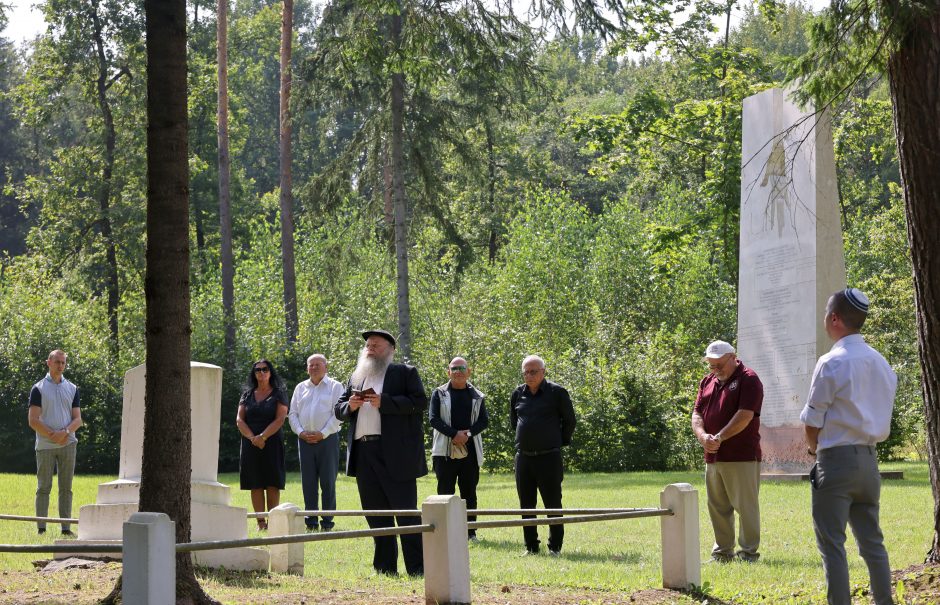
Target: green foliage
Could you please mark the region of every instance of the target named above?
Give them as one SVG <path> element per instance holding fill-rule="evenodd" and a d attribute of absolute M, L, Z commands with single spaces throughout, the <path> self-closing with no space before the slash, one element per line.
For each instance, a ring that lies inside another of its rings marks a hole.
<path fill-rule="evenodd" d="M 328 355 L 331 375 L 342 380 L 350 374 L 361 346 L 360 329 L 396 326 L 396 271 L 385 213 L 388 72 L 400 68 L 407 74 L 406 148 L 408 179 L 413 345 L 412 358 L 429 390 L 445 381 L 445 365 L 456 354 L 469 359 L 475 384 L 486 393 L 492 424 L 486 435 L 486 468 L 511 469 L 514 447 L 507 406 L 524 355 L 538 353 L 548 362 L 549 378 L 570 389 L 580 422 L 566 460 L 573 470 L 678 469 L 701 465 L 701 450 L 690 433 L 689 416 L 696 386 L 707 369 L 699 362 L 703 345 L 716 338 L 735 341 L 741 100 L 779 80 L 783 60 L 805 47 L 806 7 L 781 5 L 774 21 L 751 10 L 727 41 L 712 42 L 703 16 L 722 12 L 726 4 L 689 4 L 690 22 L 670 32 L 663 3 L 655 3 L 630 14 L 635 32 L 610 45 L 601 35 L 580 31 L 539 42 L 528 27 L 482 6 L 443 7 L 405 2 L 409 27 L 400 53 L 387 50 L 384 16 L 398 9 L 392 2 L 331 3 L 317 23 L 308 4 L 297 5 L 295 127 L 296 241 L 299 342 L 288 348 L 282 320 L 277 172 L 277 95 L 280 4 L 241 0 L 233 6 L 230 39 L 230 91 L 237 344 L 234 367 L 223 375 L 220 468 L 237 466 L 238 436 L 233 423 L 238 396 L 253 359 L 270 358 L 292 387 L 305 377 L 303 361 L 314 350 Z M 120 358 L 105 359 L 107 325 L 100 214 L 95 198 L 103 163 L 100 122 L 76 46 L 81 29 L 42 37 L 26 63 L 9 62 L 9 118 L 29 139 L 10 138 L 19 163 L 6 190 L 29 221 L 28 254 L 3 259 L 0 269 L 0 396 L 15 422 L 0 432 L 6 467 L 32 471 L 32 441 L 23 410 L 30 385 L 42 378 L 47 350 L 60 346 L 70 353 L 70 375 L 86 394 L 80 468 L 115 470 L 123 372 L 144 361 L 144 200 L 143 57 L 134 22 L 118 19 L 107 35 L 115 72 L 128 68 L 109 90 L 118 135 L 111 211 L 120 269 Z M 876 87 L 833 115 L 849 279 L 876 302 L 865 334 L 899 372 L 900 384 L 892 435 L 881 454 L 897 458 L 922 449 L 921 399 L 911 279 L 890 112 L 882 87 Z M 224 366 L 216 179 L 214 14 L 201 5 L 190 38 L 190 135 L 193 358 Z M 656 45 L 660 55 L 625 58 L 616 55 L 627 44 Z M 132 4 L 115 14 L 137 14 Z"/>
<path fill-rule="evenodd" d="M 912 320 L 914 316 L 913 280 L 911 264 L 907 243 L 904 207 L 899 186 L 892 182 L 888 207 L 867 216 L 865 221 L 857 220 L 846 233 L 846 260 L 849 282 L 865 291 L 873 302 L 872 311 L 863 330 L 869 343 L 883 354 L 898 374 L 899 382 L 889 439 L 879 445 L 879 451 L 883 457 L 901 457 L 907 453 L 912 444 L 921 459 L 926 455 L 923 444 L 923 407 L 920 366 L 918 362 L 916 326 Z"/>
<path fill-rule="evenodd" d="M 0 327 L 0 408 L 9 421 L 0 430 L 0 440 L 4 445 L 0 454 L 0 467 L 11 471 L 26 472 L 35 471 L 34 441 L 35 435 L 25 422 L 31 386 L 42 379 L 48 370 L 45 362 L 49 351 L 63 347 L 69 355 L 66 376 L 80 388 L 84 427 L 79 432 L 78 467 L 81 472 L 102 472 L 115 470 L 119 453 L 121 406 L 122 370 L 112 365 L 107 344 L 108 335 L 104 303 L 75 297 L 64 288 L 62 283 L 33 263 L 0 264 L 0 317 L 5 318 Z"/>

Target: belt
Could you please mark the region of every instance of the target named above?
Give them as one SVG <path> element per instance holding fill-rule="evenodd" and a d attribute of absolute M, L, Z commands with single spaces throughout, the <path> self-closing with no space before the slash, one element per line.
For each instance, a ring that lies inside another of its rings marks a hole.
<path fill-rule="evenodd" d="M 381 436 L 379 435 L 365 435 L 355 440 L 361 442 L 369 442 L 376 441 L 380 440 Z"/>
<path fill-rule="evenodd" d="M 558 452 L 560 451 L 560 448 L 554 448 L 546 450 L 518 450 L 521 454 L 528 457 L 541 455 Z"/>
<path fill-rule="evenodd" d="M 864 454 L 876 455 L 877 451 L 876 447 L 872 445 L 857 445 L 848 445 L 836 446 L 817 450 L 817 454 L 824 455 L 841 455 Z"/>

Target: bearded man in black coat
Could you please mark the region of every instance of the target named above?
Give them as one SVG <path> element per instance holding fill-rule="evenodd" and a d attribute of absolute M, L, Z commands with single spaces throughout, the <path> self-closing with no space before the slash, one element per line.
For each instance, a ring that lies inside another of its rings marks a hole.
<path fill-rule="evenodd" d="M 423 420 L 427 409 L 427 397 L 416 367 L 392 362 L 396 346 L 395 337 L 383 330 L 369 330 L 361 333 L 366 342 L 344 394 L 334 406 L 336 417 L 344 421 L 349 420 L 346 475 L 356 477 L 362 510 L 417 510 L 417 478 L 428 473 L 424 444 Z M 373 566 L 378 573 L 397 575 L 398 550 L 394 536 L 373 537 L 375 545 Z M 406 570 L 412 576 L 424 575 L 422 539 L 420 534 L 400 535 Z M 392 517 L 366 516 L 370 528 L 385 528 L 394 526 Z M 420 517 L 400 516 L 394 518 L 399 526 L 420 525 Z"/>

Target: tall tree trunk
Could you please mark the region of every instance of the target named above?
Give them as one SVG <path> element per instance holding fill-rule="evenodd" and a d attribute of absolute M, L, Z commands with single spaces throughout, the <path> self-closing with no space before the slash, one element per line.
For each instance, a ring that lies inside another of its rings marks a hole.
<path fill-rule="evenodd" d="M 403 73 L 395 71 L 391 76 L 391 142 L 392 193 L 394 216 L 394 227 L 397 273 L 398 339 L 400 349 L 405 359 L 411 358 L 411 326 L 409 292 L 407 221 L 408 209 L 404 173 L 404 110 L 405 78 Z M 399 52 L 402 27 L 401 2 L 398 0 L 399 13 L 391 16 L 391 29 L 392 52 Z"/>
<path fill-rule="evenodd" d="M 889 79 L 895 114 L 895 124 L 900 170 L 906 208 L 909 241 L 912 258 L 920 361 L 925 409 L 928 460 L 934 501 L 934 532 L 932 546 L 927 555 L 927 562 L 940 563 L 940 241 L 936 238 L 940 230 L 940 12 L 935 5 L 930 14 L 916 16 L 911 20 L 898 48 L 888 60 Z"/>
<path fill-rule="evenodd" d="M 491 264 L 495 262 L 498 249 L 498 235 L 497 231 L 498 217 L 495 198 L 496 178 L 496 167 L 495 142 L 491 124 L 489 119 L 485 117 L 484 122 L 486 138 L 488 177 L 488 205 L 490 212 L 490 229 L 488 245 L 488 259 Z"/>
<path fill-rule="evenodd" d="M 383 151 L 383 169 L 382 176 L 383 208 L 386 227 L 394 228 L 394 209 L 392 196 L 393 184 L 391 161 L 387 147 Z"/>
<path fill-rule="evenodd" d="M 111 346 L 113 358 L 117 359 L 119 352 L 119 326 L 118 322 L 119 290 L 116 250 L 110 216 L 110 203 L 116 136 L 113 117 L 107 95 L 109 84 L 109 64 L 106 54 L 97 1 L 91 7 L 92 23 L 98 70 L 96 86 L 98 104 L 104 124 L 105 159 L 102 174 L 102 181 L 98 191 L 98 202 L 101 215 L 99 221 L 101 232 L 105 242 L 106 264 L 107 311 Z"/>
<path fill-rule="evenodd" d="M 206 247 L 206 238 L 205 211 L 202 206 L 200 197 L 194 196 L 190 199 L 190 208 L 195 234 L 197 256 L 201 256 Z M 206 113 L 200 112 L 198 116 L 193 116 L 191 121 L 195 126 L 195 130 L 191 139 L 194 143 L 193 156 L 201 156 L 198 147 L 202 140 L 208 117 Z M 196 25 L 196 21 L 194 17 L 194 26 Z"/>
<path fill-rule="evenodd" d="M 188 142 L 186 21 L 185 0 L 145 0 L 147 53 L 147 113 L 148 119 L 147 160 L 148 188 L 145 298 L 146 302 L 146 355 L 147 367 L 140 511 L 165 512 L 176 522 L 176 542 L 189 542 L 191 525 L 191 450 L 190 363 L 191 353 Z M 179 553 L 176 558 L 177 602 L 211 602 L 197 583 L 190 553 Z M 167 435 L 175 435 L 173 447 L 167 447 Z"/>
<path fill-rule="evenodd" d="M 280 204 L 282 261 L 286 334 L 288 345 L 297 341 L 298 322 L 294 260 L 293 209 L 291 174 L 291 127 L 289 107 L 291 84 L 291 56 L 293 0 L 283 0 L 280 58 L 281 79 L 280 84 Z"/>
<path fill-rule="evenodd" d="M 228 0 L 218 0 L 217 15 L 217 58 L 218 80 L 217 129 L 218 142 L 219 200 L 222 294 L 225 358 L 226 369 L 233 369 L 235 362 L 235 342 L 234 279 L 233 236 L 230 190 L 230 165 L 228 119 L 227 50 Z"/>

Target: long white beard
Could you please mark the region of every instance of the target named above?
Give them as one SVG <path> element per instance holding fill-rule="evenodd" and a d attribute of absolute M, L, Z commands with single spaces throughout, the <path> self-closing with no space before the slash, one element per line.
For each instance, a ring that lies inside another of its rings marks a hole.
<path fill-rule="evenodd" d="M 368 357 L 368 351 L 364 347 L 360 353 L 356 367 L 351 376 L 351 384 L 357 388 L 368 380 L 374 378 L 379 377 L 384 375 L 394 356 L 394 349 L 385 358 L 372 358 Z"/>

